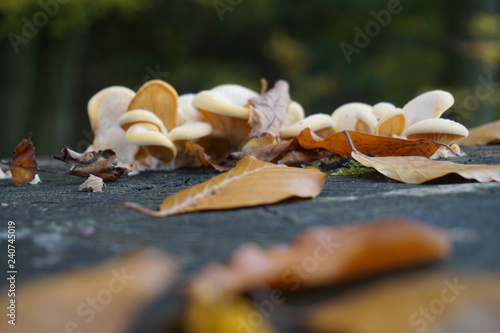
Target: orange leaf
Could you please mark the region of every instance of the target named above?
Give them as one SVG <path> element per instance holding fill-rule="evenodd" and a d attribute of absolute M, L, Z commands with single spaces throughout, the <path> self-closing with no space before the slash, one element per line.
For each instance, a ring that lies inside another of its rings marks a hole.
<path fill-rule="evenodd" d="M 486 145 L 496 140 L 500 140 L 500 119 L 474 128 L 469 130 L 469 135 L 466 137 L 457 141 L 456 143 L 462 146 Z"/>
<path fill-rule="evenodd" d="M 379 172 L 390 178 L 406 183 L 413 184 L 420 184 L 450 174 L 457 174 L 467 179 L 474 179 L 480 182 L 500 181 L 500 164 L 480 164 L 476 165 L 472 164 L 458 164 L 447 161 L 432 160 L 419 156 L 376 157 L 370 157 L 358 152 L 353 151 L 352 156 L 355 160 L 367 167 L 373 167 Z"/>
<path fill-rule="evenodd" d="M 15 326 L 8 324 L 6 319 L 0 320 L 0 332 L 93 332 L 122 333 L 129 332 L 134 321 L 143 311 L 144 306 L 171 286 L 176 278 L 177 264 L 173 258 L 165 253 L 154 250 L 141 250 L 125 256 L 92 267 L 58 276 L 38 279 L 20 286 L 16 290 L 15 300 L 19 316 Z M 9 299 L 6 292 L 0 295 L 0 305 L 4 310 L 10 305 Z M 25 320 L 20 318 L 30 318 Z"/>
<path fill-rule="evenodd" d="M 209 210 L 229 209 L 275 203 L 291 197 L 311 198 L 315 197 L 321 192 L 326 175 L 314 168 L 293 168 L 260 161 L 252 157 L 245 157 L 237 163 L 236 167 L 230 171 L 188 189 L 182 191 L 165 199 L 160 206 L 158 211 L 153 211 L 143 208 L 136 204 L 125 202 L 124 207 L 132 208 L 142 213 L 152 216 L 166 216 L 196 211 Z"/>
<path fill-rule="evenodd" d="M 198 144 L 187 142 L 185 144 L 187 150 L 189 151 L 199 158 L 201 162 L 204 166 L 212 167 L 215 169 L 219 171 L 226 171 L 230 170 L 230 168 L 225 166 L 220 165 L 212 162 L 210 156 L 206 154 L 204 148 Z"/>
<path fill-rule="evenodd" d="M 449 254 L 451 246 L 446 234 L 439 229 L 406 219 L 391 219 L 354 226 L 334 227 L 316 227 L 301 233 L 290 247 L 279 246 L 266 251 L 253 244 L 246 245 L 237 250 L 228 267 L 213 266 L 205 272 L 229 291 L 238 292 L 270 285 L 279 288 L 292 291 L 300 288 L 317 286 L 367 277 L 390 271 L 419 265 L 444 258 Z"/>
<path fill-rule="evenodd" d="M 17 185 L 22 185 L 26 184 L 30 182 L 35 178 L 37 171 L 37 163 L 35 159 L 35 149 L 31 141 L 32 133 L 33 132 L 29 132 L 26 136 L 15 148 L 13 152 L 13 156 L 12 160 L 9 165 L 12 172 L 12 178 L 13 182 Z"/>
<path fill-rule="evenodd" d="M 356 148 L 361 152 L 365 154 L 369 154 L 381 156 L 419 156 L 430 157 L 443 145 L 433 140 L 425 139 L 410 140 L 395 138 L 379 136 L 353 131 L 347 131 L 349 134 Z M 311 130 L 307 128 L 302 131 L 298 137 L 299 144 L 304 148 L 309 149 L 314 149 L 321 148 L 332 152 L 342 157 L 350 156 L 352 150 L 344 132 L 338 132 L 320 141 L 315 140 L 312 135 Z"/>
<path fill-rule="evenodd" d="M 347 332 L 364 333 L 439 332 L 486 332 L 491 333 L 500 331 L 500 285 L 498 275 L 486 275 L 418 274 L 377 281 L 361 289 L 351 291 L 330 302 L 310 311 L 306 318 L 305 323 L 308 332 L 327 333 Z"/>

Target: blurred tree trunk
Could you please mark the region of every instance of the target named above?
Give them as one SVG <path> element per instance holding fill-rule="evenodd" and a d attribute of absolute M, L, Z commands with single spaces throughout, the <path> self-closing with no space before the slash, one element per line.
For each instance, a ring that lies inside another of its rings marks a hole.
<path fill-rule="evenodd" d="M 491 74 L 497 82 L 497 70 L 490 67 L 479 59 L 467 58 L 463 49 L 465 41 L 470 41 L 474 38 L 469 34 L 468 27 L 474 14 L 479 12 L 492 13 L 497 12 L 499 7 L 498 0 L 478 0 L 474 1 L 462 0 L 445 0 L 445 11 L 447 14 L 447 33 L 446 38 L 447 61 L 444 73 L 444 82 L 449 86 L 463 86 L 469 88 L 470 96 L 461 96 L 462 98 L 455 101 L 455 107 L 458 120 L 462 122 L 467 126 L 471 127 L 497 118 L 497 111 L 493 105 L 485 100 L 475 97 L 475 89 L 482 84 L 483 80 L 487 81 Z M 476 106 L 473 102 L 479 102 Z"/>

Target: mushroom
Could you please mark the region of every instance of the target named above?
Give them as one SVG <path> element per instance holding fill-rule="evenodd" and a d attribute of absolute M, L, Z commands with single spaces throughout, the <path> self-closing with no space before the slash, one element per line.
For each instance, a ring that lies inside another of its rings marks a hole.
<path fill-rule="evenodd" d="M 325 137 L 334 134 L 334 122 L 331 116 L 324 114 L 314 114 L 284 128 L 280 132 L 280 137 L 284 139 L 291 138 L 299 135 L 301 131 L 306 128 L 310 128 L 316 134 Z"/>
<path fill-rule="evenodd" d="M 396 110 L 396 108 L 393 104 L 385 102 L 381 102 L 376 104 L 372 107 L 372 112 L 376 117 L 378 121 L 389 113 Z"/>
<path fill-rule="evenodd" d="M 135 161 L 134 157 L 138 149 L 137 147 L 127 142 L 125 133 L 120 127 L 118 120 L 127 110 L 130 103 L 135 96 L 135 92 L 125 87 L 117 86 L 113 86 L 104 89 L 95 94 L 88 102 L 88 114 L 94 135 L 94 141 L 87 149 L 87 151 L 112 149 L 116 154 L 121 163 L 132 163 Z"/>
<path fill-rule="evenodd" d="M 354 102 L 342 105 L 333 112 L 331 116 L 335 125 L 335 132 L 337 132 L 345 130 L 360 131 L 368 133 L 374 133 L 377 121 L 376 117 L 372 112 L 372 106 L 367 104 Z"/>
<path fill-rule="evenodd" d="M 187 164 L 195 164 L 193 155 L 186 150 L 185 141 L 197 139 L 209 135 L 212 131 L 212 126 L 204 121 L 198 111 L 190 106 L 193 96 L 188 95 L 179 97 L 173 87 L 161 80 L 153 80 L 147 82 L 141 87 L 128 107 L 129 111 L 120 118 L 120 126 L 126 131 L 127 141 L 140 147 L 135 159 L 146 165 L 145 159 L 149 156 L 156 158 L 170 167 L 176 167 Z M 187 159 L 185 155 L 190 155 Z"/>
<path fill-rule="evenodd" d="M 403 110 L 394 108 L 393 110 L 386 109 L 382 117 L 378 121 L 375 131 L 376 135 L 383 136 L 389 136 L 398 137 L 402 135 L 405 128 L 405 116 Z"/>
<path fill-rule="evenodd" d="M 221 159 L 230 152 L 244 149 L 253 148 L 275 142 L 277 138 L 267 135 L 260 137 L 252 137 L 250 134 L 252 128 L 249 123 L 250 113 L 250 100 L 259 96 L 256 92 L 240 85 L 230 84 L 224 84 L 216 87 L 210 90 L 206 90 L 199 93 L 193 99 L 193 105 L 205 118 L 213 126 L 213 133 L 197 142 L 204 147 L 205 151 L 216 161 Z M 292 124 L 302 119 L 304 115 L 304 110 L 297 102 L 291 101 L 287 108 L 287 113 L 282 125 L 282 128 Z"/>
<path fill-rule="evenodd" d="M 438 118 L 448 109 L 454 104 L 454 98 L 450 93 L 440 90 L 435 90 L 427 92 L 416 97 L 407 103 L 403 108 L 406 117 L 405 126 L 407 128 L 415 123 L 428 118 Z"/>
<path fill-rule="evenodd" d="M 438 119 L 430 118 L 432 119 L 427 119 L 416 122 L 405 130 L 404 135 L 409 139 L 427 138 L 446 144 L 450 144 L 459 139 L 467 136 L 468 132 L 467 128 L 457 122 L 446 119 Z"/>

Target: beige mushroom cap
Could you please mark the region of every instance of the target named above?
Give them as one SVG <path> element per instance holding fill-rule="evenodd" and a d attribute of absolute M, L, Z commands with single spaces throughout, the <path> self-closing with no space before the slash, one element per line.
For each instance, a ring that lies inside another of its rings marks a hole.
<path fill-rule="evenodd" d="M 438 118 L 448 109 L 454 104 L 454 98 L 450 93 L 440 90 L 435 90 L 427 92 L 416 97 L 407 103 L 403 108 L 406 119 L 406 126 L 407 128 L 419 121 L 431 118 Z"/>
<path fill-rule="evenodd" d="M 287 113 L 283 122 L 283 123 L 282 127 L 286 127 L 291 125 L 305 118 L 305 112 L 303 108 L 299 103 L 295 101 L 291 101 L 287 109 Z"/>
<path fill-rule="evenodd" d="M 328 134 L 333 134 L 334 130 L 334 122 L 331 116 L 327 114 L 314 114 L 287 127 L 284 127 L 280 132 L 280 137 L 285 139 L 294 137 L 299 135 L 301 131 L 306 128 L 310 128 L 314 132 L 324 132 L 329 130 L 332 132 Z"/>
<path fill-rule="evenodd" d="M 461 124 L 452 120 L 431 118 L 432 119 L 426 119 L 415 123 L 406 129 L 404 135 L 409 139 L 427 138 L 446 144 L 450 144 L 459 139 L 468 136 L 468 130 Z"/>
<path fill-rule="evenodd" d="M 150 155 L 166 163 L 171 163 L 177 154 L 177 150 L 173 142 L 162 133 L 158 131 L 156 125 L 149 123 L 137 123 L 132 125 L 127 129 L 126 136 L 128 142 L 145 148 Z"/>
<path fill-rule="evenodd" d="M 196 122 L 204 120 L 203 116 L 193 105 L 193 101 L 196 95 L 194 94 L 185 94 L 179 96 L 178 101 L 178 114 L 180 123 L 183 124 L 190 122 Z"/>
<path fill-rule="evenodd" d="M 348 103 L 343 105 L 338 108 L 332 113 L 332 117 L 334 124 L 336 132 L 347 130 L 355 130 L 356 124 L 359 118 L 357 113 L 365 113 L 363 114 L 371 113 L 372 109 L 370 105 L 363 103 L 353 102 L 355 103 Z"/>
<path fill-rule="evenodd" d="M 159 131 L 165 134 L 166 130 L 162 121 L 157 115 L 152 112 L 148 110 L 142 110 L 132 110 L 127 112 L 119 118 L 119 124 L 123 130 L 127 131 L 132 125 L 140 123 L 148 123 L 156 126 Z"/>
<path fill-rule="evenodd" d="M 192 140 L 204 137 L 211 134 L 214 128 L 209 124 L 205 122 L 193 122 L 174 128 L 167 136 L 171 141 L 185 140 Z"/>
<path fill-rule="evenodd" d="M 110 127 L 112 123 L 117 124 L 113 122 L 127 111 L 128 106 L 135 95 L 134 91 L 128 88 L 119 86 L 111 86 L 100 91 L 91 98 L 88 103 L 88 114 L 92 129 L 95 133 L 100 130 L 105 132 L 109 126 Z"/>
<path fill-rule="evenodd" d="M 166 128 L 169 131 L 179 125 L 177 110 L 178 108 L 178 95 L 175 89 L 167 83 L 161 80 L 153 80 L 145 83 L 138 91 L 128 106 L 128 110 L 134 110 L 141 109 L 150 111 L 158 116 L 161 120 Z"/>
<path fill-rule="evenodd" d="M 221 115 L 244 119 L 248 119 L 250 115 L 250 109 L 246 106 L 249 100 L 258 96 L 257 93 L 245 87 L 233 84 L 224 85 L 218 86 L 210 90 L 202 91 L 195 96 L 192 103 L 195 108 Z"/>
<path fill-rule="evenodd" d="M 403 134 L 405 127 L 405 117 L 404 112 L 400 109 L 396 109 L 390 110 L 386 110 L 385 115 L 380 118 L 377 125 L 375 133 L 380 136 L 400 136 Z"/>

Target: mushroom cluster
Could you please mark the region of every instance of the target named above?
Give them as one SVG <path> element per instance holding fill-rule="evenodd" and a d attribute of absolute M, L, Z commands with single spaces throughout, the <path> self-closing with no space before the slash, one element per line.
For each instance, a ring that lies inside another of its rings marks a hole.
<path fill-rule="evenodd" d="M 153 80 L 144 84 L 136 93 L 127 88 L 115 86 L 103 89 L 91 98 L 88 104 L 88 113 L 95 138 L 88 150 L 96 150 L 113 149 L 122 164 L 133 170 L 158 169 L 171 169 L 183 166 L 199 166 L 199 158 L 188 150 L 185 144 L 189 142 L 198 143 L 217 163 L 230 153 L 279 141 L 279 135 L 271 135 L 264 133 L 256 135 L 250 119 L 254 100 L 259 97 L 258 93 L 242 86 L 231 84 L 222 85 L 199 93 L 179 96 L 172 86 L 162 80 Z M 285 116 L 279 128 L 285 137 L 297 134 L 306 126 L 324 130 L 323 124 L 319 126 L 308 118 L 304 119 L 304 111 L 301 105 L 289 99 L 285 106 Z M 286 86 L 281 88 L 288 94 L 288 84 L 283 81 L 278 81 Z M 327 122 L 329 129 L 333 129 L 333 120 Z M 317 119 L 317 115 L 311 118 Z"/>
<path fill-rule="evenodd" d="M 373 106 L 362 103 L 349 103 L 338 108 L 331 114 L 314 114 L 306 117 L 300 104 L 290 99 L 288 92 L 288 83 L 279 80 L 272 89 L 261 94 L 240 85 L 226 84 L 194 94 L 179 95 L 172 86 L 162 80 L 153 80 L 146 83 L 136 92 L 124 87 L 115 86 L 103 89 L 91 98 L 88 104 L 88 113 L 95 138 L 88 150 L 98 150 L 113 149 L 122 165 L 132 170 L 159 169 L 172 169 L 183 166 L 195 166 L 200 164 L 198 155 L 188 150 L 187 143 L 197 143 L 217 164 L 232 152 L 243 151 L 298 136 L 303 129 L 308 128 L 321 137 L 326 137 L 340 131 L 351 130 L 377 135 L 399 137 L 411 139 L 428 138 L 448 145 L 469 134 L 467 129 L 459 123 L 439 117 L 455 102 L 451 94 L 438 90 L 425 93 L 408 102 L 402 109 L 388 103 L 379 103 Z M 437 151 L 436 157 L 446 157 L 450 153 L 445 149 Z M 455 153 L 460 153 L 460 149 L 456 144 L 451 147 Z"/>
<path fill-rule="evenodd" d="M 336 109 L 332 115 L 336 132 L 346 130 L 358 131 L 381 136 L 387 136 L 411 139 L 428 138 L 447 145 L 453 144 L 451 148 L 455 154 L 460 154 L 460 148 L 454 142 L 468 135 L 468 129 L 456 121 L 440 118 L 442 114 L 454 104 L 454 98 L 450 93 L 439 90 L 433 90 L 420 95 L 410 101 L 402 108 L 398 108 L 390 103 L 382 102 L 373 106 L 362 103 L 348 103 Z M 449 156 L 446 149 L 438 150 L 436 157 L 445 157 Z"/>

